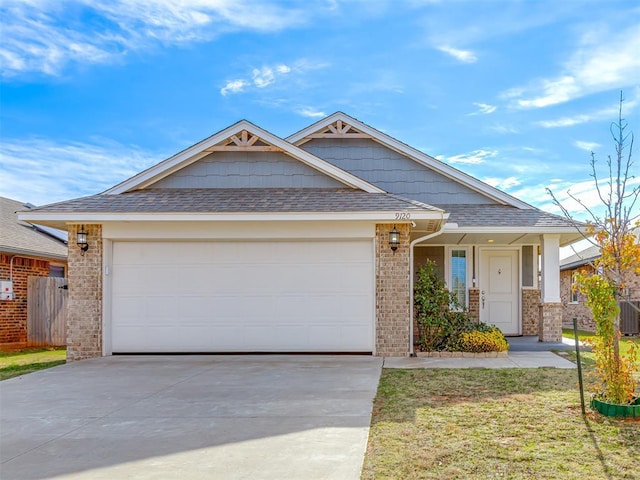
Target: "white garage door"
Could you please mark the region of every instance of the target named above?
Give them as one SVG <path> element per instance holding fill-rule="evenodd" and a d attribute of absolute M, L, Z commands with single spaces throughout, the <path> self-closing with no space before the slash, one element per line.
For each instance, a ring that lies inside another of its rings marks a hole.
<path fill-rule="evenodd" d="M 374 290 L 372 241 L 298 241 L 276 242 L 113 242 L 111 330 L 112 352 L 371 352 L 373 348 Z"/>

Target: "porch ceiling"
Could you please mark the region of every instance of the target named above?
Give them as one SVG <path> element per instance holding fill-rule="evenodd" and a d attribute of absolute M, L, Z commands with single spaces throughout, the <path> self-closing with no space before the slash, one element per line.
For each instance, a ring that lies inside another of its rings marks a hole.
<path fill-rule="evenodd" d="M 453 245 L 476 245 L 480 246 L 503 245 L 529 245 L 541 243 L 541 235 L 544 233 L 555 233 L 553 232 L 449 232 L 445 232 L 421 243 L 417 245 L 438 245 L 442 244 Z M 561 234 L 560 241 L 561 246 L 572 243 L 582 238 L 577 232 L 569 233 L 556 232 Z M 411 240 L 427 235 L 430 232 L 414 230 L 412 231 Z"/>

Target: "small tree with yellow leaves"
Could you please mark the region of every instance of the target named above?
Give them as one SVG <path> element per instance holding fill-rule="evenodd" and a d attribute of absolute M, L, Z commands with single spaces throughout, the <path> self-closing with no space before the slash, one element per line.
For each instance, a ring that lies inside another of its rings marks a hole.
<path fill-rule="evenodd" d="M 585 238 L 599 247 L 601 255 L 591 263 L 592 271 L 583 270 L 576 277 L 578 287 L 587 297 L 587 302 L 596 323 L 596 336 L 591 345 L 595 354 L 597 382 L 595 394 L 605 401 L 621 404 L 630 403 L 636 394 L 637 383 L 634 377 L 638 373 L 637 350 L 632 347 L 628 355 L 621 356 L 619 347 L 620 323 L 618 299 L 624 297 L 631 278 L 640 274 L 640 244 L 638 238 L 640 231 L 639 208 L 640 185 L 634 183 L 635 177 L 632 173 L 633 134 L 625 132 L 627 124 L 622 115 L 623 98 L 621 93 L 618 121 L 611 124 L 611 132 L 615 145 L 616 157 L 609 156 L 606 163 L 608 175 L 598 175 L 595 153 L 591 154 L 591 176 L 594 180 L 597 193 L 604 213 L 599 214 L 570 192 L 568 196 L 582 206 L 589 216 Z M 575 225 L 579 224 L 551 191 L 547 189 L 554 202 Z"/>

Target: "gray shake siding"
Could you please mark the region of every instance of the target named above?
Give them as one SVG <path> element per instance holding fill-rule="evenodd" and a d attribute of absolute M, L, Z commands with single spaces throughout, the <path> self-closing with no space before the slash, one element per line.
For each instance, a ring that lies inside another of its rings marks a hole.
<path fill-rule="evenodd" d="M 313 139 L 301 145 L 301 148 L 390 193 L 417 200 L 424 203 L 441 206 L 453 204 L 495 204 L 491 199 L 443 175 L 369 139 Z"/>
<path fill-rule="evenodd" d="M 260 154 L 240 152 L 215 152 L 153 184 L 153 188 L 307 188 L 341 188 L 343 184 L 292 158 L 285 154 L 277 152 L 261 152 Z"/>

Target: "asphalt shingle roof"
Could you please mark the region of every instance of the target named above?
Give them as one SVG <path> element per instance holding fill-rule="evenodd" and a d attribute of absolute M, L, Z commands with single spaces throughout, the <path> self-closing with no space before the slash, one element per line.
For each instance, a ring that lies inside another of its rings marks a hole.
<path fill-rule="evenodd" d="M 246 212 L 271 213 L 304 212 L 355 212 L 378 211 L 440 211 L 436 208 L 419 202 L 383 193 L 372 193 L 351 189 L 253 188 L 241 189 L 156 189 L 150 188 L 115 195 L 101 194 L 44 206 L 31 210 L 41 212 L 70 213 L 242 213 Z"/>
<path fill-rule="evenodd" d="M 580 266 L 585 265 L 589 262 L 600 256 L 600 249 L 597 245 L 593 245 L 562 260 L 561 260 L 560 264 L 561 270 L 565 270 L 573 268 Z"/>
<path fill-rule="evenodd" d="M 457 205 L 443 205 L 438 206 L 451 214 L 447 222 L 456 223 L 462 228 L 467 227 L 491 227 L 495 226 L 500 227 L 571 227 L 572 225 L 568 220 L 563 217 L 545 212 L 536 208 L 528 209 L 520 209 L 515 207 L 503 205 L 474 205 L 461 204 Z"/>
<path fill-rule="evenodd" d="M 0 197 L 0 251 L 11 253 L 46 257 L 63 258 L 67 258 L 67 248 L 62 241 L 56 239 L 47 234 L 40 231 L 29 224 L 18 220 L 15 211 L 32 210 L 29 206 L 21 202 L 3 197 Z"/>

